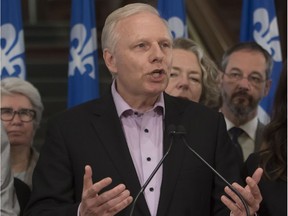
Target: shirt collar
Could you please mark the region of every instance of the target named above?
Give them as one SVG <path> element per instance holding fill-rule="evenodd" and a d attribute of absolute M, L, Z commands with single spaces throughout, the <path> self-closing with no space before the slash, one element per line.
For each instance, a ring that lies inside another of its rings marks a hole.
<path fill-rule="evenodd" d="M 138 110 L 134 110 L 131 106 L 127 104 L 120 94 L 118 93 L 116 89 L 116 85 L 115 80 L 114 80 L 111 86 L 111 90 L 113 99 L 115 104 L 118 115 L 120 118 L 123 114 L 124 113 L 132 113 Z M 163 93 L 161 93 L 151 110 L 155 110 L 155 112 L 159 113 L 159 110 L 161 114 L 162 112 L 163 118 L 165 113 L 164 98 Z"/>
<path fill-rule="evenodd" d="M 248 136 L 253 140 L 255 140 L 257 127 L 258 123 L 258 118 L 256 115 L 253 119 L 244 124 L 239 127 L 240 128 L 244 131 L 245 131 Z M 228 132 L 232 127 L 235 127 L 235 125 L 229 120 L 225 117 L 226 124 Z"/>

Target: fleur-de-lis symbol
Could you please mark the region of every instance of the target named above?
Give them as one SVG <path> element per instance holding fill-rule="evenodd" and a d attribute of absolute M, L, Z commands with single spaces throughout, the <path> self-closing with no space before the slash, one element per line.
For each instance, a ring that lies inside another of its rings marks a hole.
<path fill-rule="evenodd" d="M 23 30 L 19 30 L 18 36 L 15 29 L 13 25 L 9 23 L 5 24 L 0 27 L 1 37 L 1 76 L 1 78 L 4 73 L 9 76 L 17 76 L 24 79 L 25 75 L 25 68 L 23 56 L 24 52 L 24 35 Z"/>
<path fill-rule="evenodd" d="M 186 34 L 186 28 L 183 22 L 179 17 L 173 16 L 168 19 L 168 25 L 171 32 L 172 32 L 173 38 L 184 37 Z"/>
<path fill-rule="evenodd" d="M 81 76 L 87 73 L 91 78 L 95 79 L 95 64 L 93 55 L 97 49 L 96 36 L 96 28 L 91 29 L 91 35 L 88 39 L 87 31 L 84 25 L 82 24 L 78 24 L 74 25 L 71 31 L 71 37 L 70 41 L 71 45 L 70 50 L 69 73 L 69 77 L 74 75 L 76 70 L 80 71 Z"/>
<path fill-rule="evenodd" d="M 268 11 L 264 8 L 260 8 L 256 10 L 255 11 L 253 15 L 253 20 L 254 27 L 253 36 L 256 42 L 262 46 L 265 49 L 272 55 L 274 61 L 279 62 L 282 60 L 281 49 L 280 45 L 278 28 L 276 16 L 269 22 L 269 15 Z"/>

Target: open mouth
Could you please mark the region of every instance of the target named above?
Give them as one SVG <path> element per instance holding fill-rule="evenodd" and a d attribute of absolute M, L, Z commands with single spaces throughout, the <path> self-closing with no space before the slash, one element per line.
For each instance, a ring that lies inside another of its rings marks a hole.
<path fill-rule="evenodd" d="M 154 70 L 151 74 L 153 78 L 158 78 L 162 76 L 160 75 L 166 74 L 164 70 L 160 69 L 156 69 L 158 70 Z"/>

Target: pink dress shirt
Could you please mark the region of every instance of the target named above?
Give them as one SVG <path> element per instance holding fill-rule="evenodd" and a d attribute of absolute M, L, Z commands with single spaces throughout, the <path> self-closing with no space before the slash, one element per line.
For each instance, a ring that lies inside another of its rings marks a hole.
<path fill-rule="evenodd" d="M 141 113 L 130 107 L 118 93 L 115 87 L 115 81 L 114 81 L 111 88 L 118 115 L 121 121 L 129 149 L 141 186 L 143 185 L 163 156 L 163 130 L 164 108 L 164 98 L 162 93 L 154 105 L 153 108 L 143 113 Z M 161 166 L 144 191 L 145 198 L 152 216 L 156 215 L 159 201 L 162 176 L 162 166 Z"/>

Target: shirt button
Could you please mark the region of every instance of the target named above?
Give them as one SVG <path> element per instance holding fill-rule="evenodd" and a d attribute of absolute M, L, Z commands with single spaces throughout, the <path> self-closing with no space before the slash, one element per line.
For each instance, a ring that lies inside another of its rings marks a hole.
<path fill-rule="evenodd" d="M 147 157 L 147 161 L 151 161 L 151 158 L 149 157 Z"/>
<path fill-rule="evenodd" d="M 150 131 L 147 129 L 145 129 L 144 132 L 147 133 Z"/>
<path fill-rule="evenodd" d="M 155 188 L 151 187 L 149 188 L 150 192 L 153 192 L 155 190 L 153 189 Z"/>

